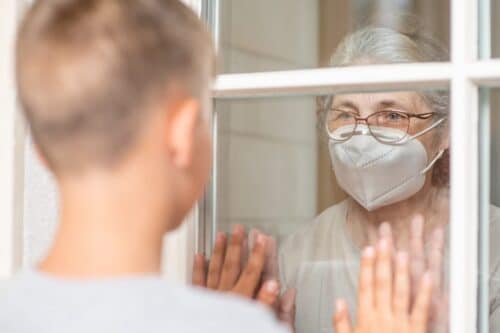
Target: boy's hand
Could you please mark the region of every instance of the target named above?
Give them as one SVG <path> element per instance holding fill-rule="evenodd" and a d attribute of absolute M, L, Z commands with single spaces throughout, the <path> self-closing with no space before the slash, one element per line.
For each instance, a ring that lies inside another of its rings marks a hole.
<path fill-rule="evenodd" d="M 338 300 L 336 306 L 337 310 L 333 320 L 333 324 L 337 333 L 425 333 L 428 325 L 428 315 L 431 302 L 432 279 L 430 272 L 424 273 L 419 283 L 419 288 L 413 306 L 410 307 L 411 290 L 410 285 L 410 271 L 407 253 L 402 252 L 397 255 L 394 273 L 393 269 L 391 243 L 386 239 L 381 239 L 376 250 L 370 247 L 365 249 L 362 256 L 360 272 L 358 303 L 358 318 L 356 326 L 352 327 L 347 306 L 345 300 Z"/>
<path fill-rule="evenodd" d="M 409 251 L 410 259 L 409 259 L 411 290 L 410 304 L 413 304 L 415 300 L 419 283 L 426 271 L 430 273 L 433 286 L 432 300 L 431 300 L 428 329 L 431 333 L 448 333 L 448 319 L 449 315 L 448 306 L 448 296 L 442 282 L 443 278 L 444 231 L 441 226 L 434 229 L 428 242 L 427 252 L 424 239 L 424 218 L 420 215 L 416 215 L 411 222 Z M 380 238 L 389 239 L 391 251 L 394 246 L 393 238 L 391 228 L 389 224 L 383 223 L 380 228 Z"/>
<path fill-rule="evenodd" d="M 214 290 L 234 293 L 247 298 L 256 298 L 259 302 L 268 306 L 274 306 L 277 301 L 280 289 L 278 283 L 274 278 L 261 283 L 262 277 L 266 263 L 267 252 L 266 247 L 269 240 L 265 235 L 259 233 L 256 237 L 252 250 L 246 264 L 243 268 L 242 266 L 245 248 L 245 232 L 243 226 L 235 224 L 229 244 L 225 233 L 220 233 L 217 235 L 213 252 L 208 265 L 208 274 L 207 271 L 205 257 L 201 254 L 196 255 L 194 262 L 193 277 L 193 284 L 197 286 L 204 287 Z"/>

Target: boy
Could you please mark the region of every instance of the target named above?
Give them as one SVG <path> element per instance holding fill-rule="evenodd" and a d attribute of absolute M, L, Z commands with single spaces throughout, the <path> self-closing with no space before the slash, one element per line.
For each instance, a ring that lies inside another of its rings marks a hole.
<path fill-rule="evenodd" d="M 210 105 L 209 87 L 214 75 L 214 53 L 209 34 L 195 15 L 178 0 L 38 0 L 27 14 L 20 28 L 17 46 L 17 75 L 20 100 L 41 156 L 57 180 L 61 201 L 59 228 L 50 251 L 36 270 L 23 272 L 9 283 L 8 292 L 0 298 L 0 332 L 285 332 L 284 328 L 273 320 L 270 313 L 240 299 L 166 284 L 159 276 L 162 238 L 165 232 L 175 229 L 202 193 L 209 172 L 211 147 L 207 119 Z M 254 258 L 264 258 L 265 238 L 254 248 Z M 267 296 L 277 295 L 279 288 L 275 282 L 264 286 Z M 234 292 L 248 293 L 243 278 Z"/>

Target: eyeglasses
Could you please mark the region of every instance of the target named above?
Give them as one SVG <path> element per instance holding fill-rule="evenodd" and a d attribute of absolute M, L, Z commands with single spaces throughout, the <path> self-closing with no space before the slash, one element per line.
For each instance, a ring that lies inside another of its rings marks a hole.
<path fill-rule="evenodd" d="M 358 130 L 358 124 L 364 122 L 370 134 L 379 141 L 385 143 L 398 143 L 407 137 L 410 126 L 410 122 L 413 117 L 422 120 L 431 119 L 436 113 L 432 112 L 418 114 L 389 110 L 378 111 L 364 118 L 359 117 L 356 113 L 338 109 L 328 109 L 326 116 L 326 127 L 329 137 L 336 141 L 341 142 L 349 140 L 354 134 L 365 134 L 362 130 Z M 388 128 L 395 130 L 389 135 L 383 130 Z"/>

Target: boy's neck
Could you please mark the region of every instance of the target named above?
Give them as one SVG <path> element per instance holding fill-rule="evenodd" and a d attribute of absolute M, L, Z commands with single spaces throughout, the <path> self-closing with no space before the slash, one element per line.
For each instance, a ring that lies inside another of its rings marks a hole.
<path fill-rule="evenodd" d="M 104 177 L 94 177 L 78 183 L 60 183 L 61 199 L 60 224 L 51 249 L 38 268 L 42 271 L 54 275 L 71 278 L 92 278 L 147 274 L 158 274 L 160 270 L 163 234 L 169 228 L 169 209 L 168 200 L 156 193 L 150 186 L 144 185 L 144 178 L 136 179 L 129 177 L 108 179 Z"/>

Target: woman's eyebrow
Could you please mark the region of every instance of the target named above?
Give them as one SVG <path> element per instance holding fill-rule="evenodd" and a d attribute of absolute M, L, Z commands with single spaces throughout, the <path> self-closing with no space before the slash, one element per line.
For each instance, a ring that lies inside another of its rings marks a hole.
<path fill-rule="evenodd" d="M 357 112 L 358 112 L 358 107 L 353 103 L 349 101 L 342 101 L 341 103 L 337 104 L 334 105 L 333 108 L 342 108 L 351 109 Z"/>
<path fill-rule="evenodd" d="M 405 105 L 397 102 L 393 100 L 383 100 L 378 103 L 378 107 L 381 108 L 397 108 L 406 109 L 409 107 Z"/>

